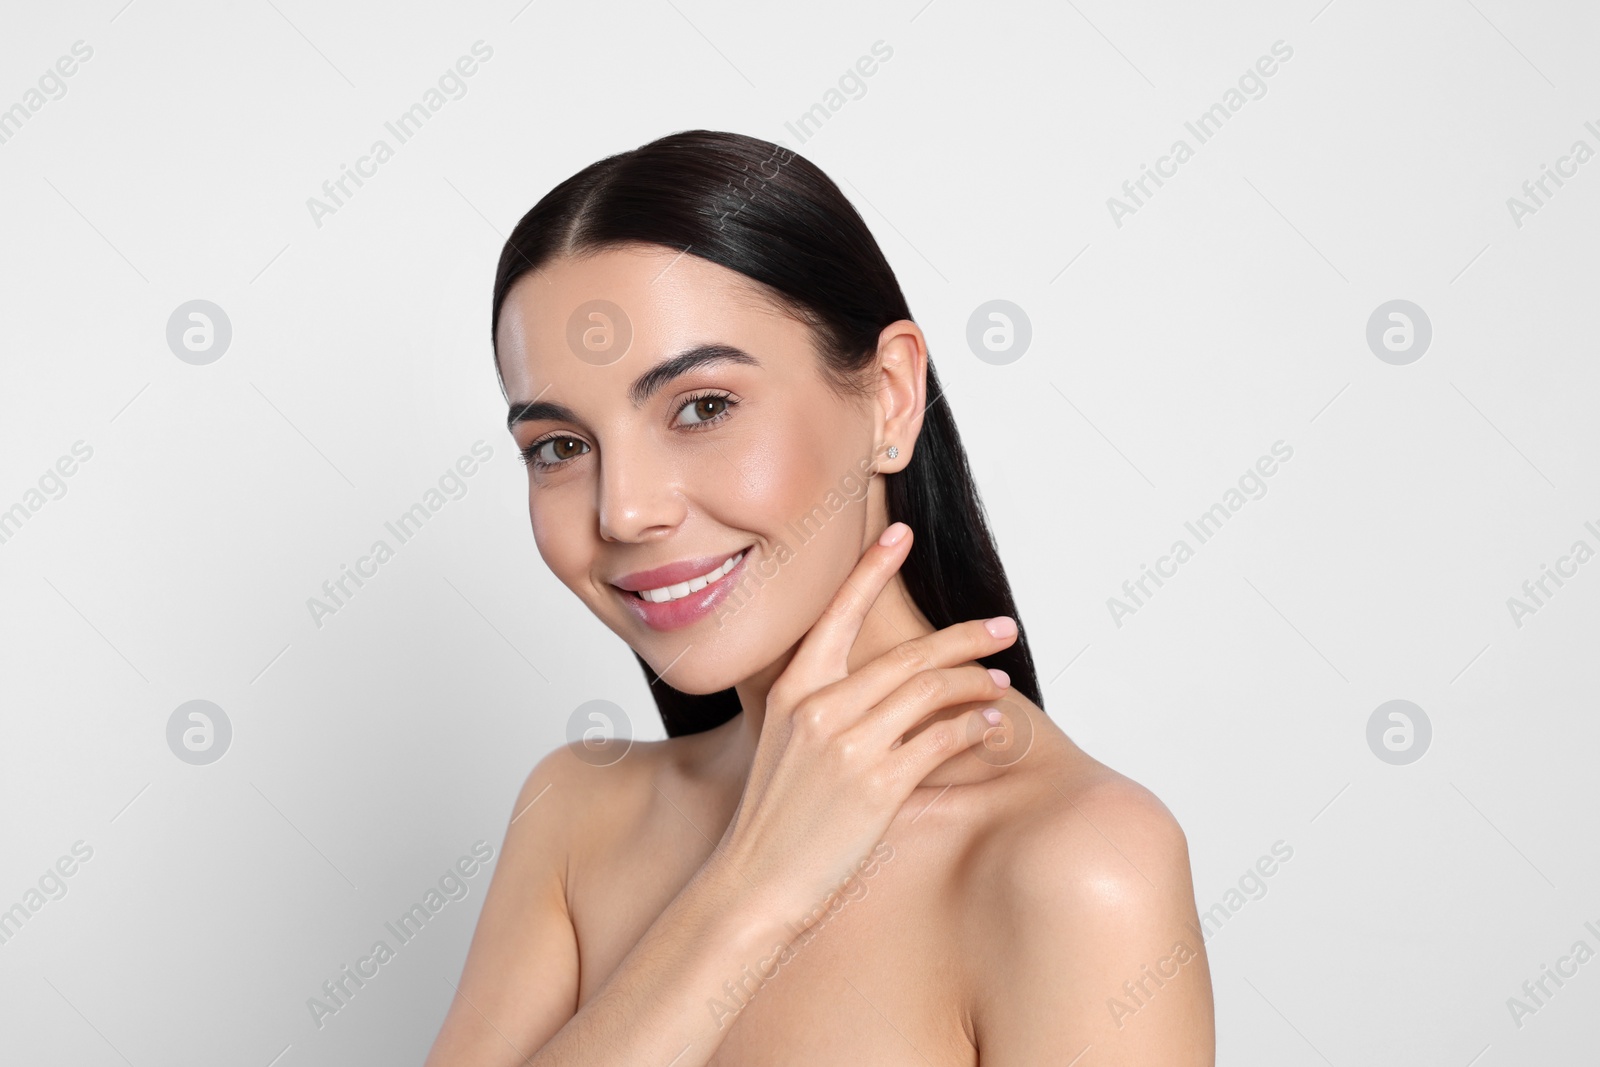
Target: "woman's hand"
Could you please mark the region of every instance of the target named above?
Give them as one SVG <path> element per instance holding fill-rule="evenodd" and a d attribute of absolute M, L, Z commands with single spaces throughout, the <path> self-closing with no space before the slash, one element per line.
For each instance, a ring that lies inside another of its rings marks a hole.
<path fill-rule="evenodd" d="M 913 536 L 904 523 L 894 523 L 864 555 L 769 690 L 761 733 L 744 793 L 719 847 L 718 854 L 776 906 L 802 912 L 831 894 L 880 839 L 914 788 L 938 765 L 984 739 L 998 715 L 982 707 L 930 725 L 902 744 L 899 739 L 927 716 L 958 704 L 993 701 L 1007 691 L 1007 676 L 978 665 L 956 666 L 1002 650 L 1015 640 L 1016 626 L 1009 618 L 963 622 L 899 644 L 850 674 L 846 661 L 867 612 L 907 555 Z"/>

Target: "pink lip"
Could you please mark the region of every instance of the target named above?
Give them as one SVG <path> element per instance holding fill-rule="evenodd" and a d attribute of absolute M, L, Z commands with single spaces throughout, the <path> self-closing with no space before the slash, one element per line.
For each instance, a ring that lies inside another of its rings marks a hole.
<path fill-rule="evenodd" d="M 750 556 L 748 547 L 739 561 L 729 572 L 700 590 L 680 599 L 661 603 L 646 601 L 626 590 L 621 579 L 612 584 L 619 586 L 618 594 L 639 620 L 654 630 L 667 631 L 687 626 L 707 616 L 737 585 Z M 638 588 L 657 588 L 706 573 L 730 557 L 722 556 L 686 562 L 694 565 L 685 570 L 685 563 L 626 576 L 626 581 L 648 580 L 639 582 Z M 658 575 L 678 575 L 665 581 Z"/>

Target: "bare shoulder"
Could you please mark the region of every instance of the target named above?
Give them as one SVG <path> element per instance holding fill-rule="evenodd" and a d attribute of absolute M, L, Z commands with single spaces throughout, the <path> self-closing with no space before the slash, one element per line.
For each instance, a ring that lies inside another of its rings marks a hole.
<path fill-rule="evenodd" d="M 1064 894 L 1079 898 L 1079 904 L 1144 893 L 1154 885 L 1183 892 L 1190 880 L 1187 837 L 1168 806 L 1150 789 L 1089 756 L 1052 725 L 1005 777 L 989 786 L 978 804 L 984 814 L 973 826 L 973 843 L 968 866 L 976 888 L 992 899 L 997 895 L 1016 905 L 1061 902 Z"/>
<path fill-rule="evenodd" d="M 974 872 L 984 885 L 984 905 L 968 908 L 979 941 L 968 946 L 972 969 L 971 1018 L 986 1065 L 1070 1060 L 1091 1043 L 1097 1047 L 1096 1063 L 1211 1064 L 1214 1042 L 1209 972 L 1196 914 L 1186 835 L 1168 807 L 1148 788 L 1075 750 L 1075 755 L 1055 757 L 1017 779 L 1005 826 L 990 834 L 991 844 L 975 857 Z"/>
<path fill-rule="evenodd" d="M 594 849 L 633 826 L 650 803 L 654 783 L 673 760 L 678 744 L 676 740 L 646 741 L 611 739 L 567 742 L 555 748 L 537 762 L 522 785 L 515 806 L 513 826 L 523 814 L 545 808 L 550 822 L 558 822 L 566 831 L 563 844 L 568 860 L 579 858 L 576 854 Z"/>
<path fill-rule="evenodd" d="M 1131 898 L 1147 898 L 1151 888 L 1188 891 L 1189 859 L 1186 835 L 1168 807 L 1147 787 L 1107 767 L 1093 762 L 1068 774 L 1052 776 L 1047 789 L 1039 789 L 1040 804 L 1020 825 L 1009 856 L 1010 884 L 1020 905 L 1043 893 L 1046 902 L 1059 901 L 1065 893 L 1086 906 L 1096 900 L 1113 905 Z"/>
<path fill-rule="evenodd" d="M 649 741 L 608 739 L 567 742 L 541 759 L 527 778 L 517 802 L 517 810 L 557 798 L 562 821 L 573 831 L 566 836 L 570 864 L 605 858 L 649 826 L 652 814 L 659 814 L 662 806 L 684 801 L 682 786 L 703 780 L 717 750 L 717 741 L 710 732 Z"/>
<path fill-rule="evenodd" d="M 534 764 L 511 806 L 502 846 L 471 943 L 458 990 L 428 1060 L 428 1067 L 509 1062 L 508 1049 L 538 1049 L 577 1012 L 580 976 L 580 956 L 570 890 L 574 872 L 610 846 L 635 823 L 652 790 L 648 784 L 669 745 L 608 741 L 594 744 L 575 742 L 553 749 Z"/>

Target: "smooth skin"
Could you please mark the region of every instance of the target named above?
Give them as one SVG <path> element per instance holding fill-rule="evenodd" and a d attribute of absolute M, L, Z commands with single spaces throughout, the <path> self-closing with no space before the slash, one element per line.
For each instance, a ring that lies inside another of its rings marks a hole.
<path fill-rule="evenodd" d="M 708 1064 L 1213 1065 L 1213 999 L 1182 829 L 1154 794 L 1083 753 L 1039 708 L 977 662 L 1016 640 L 1010 620 L 970 620 L 937 630 L 912 603 L 899 572 L 917 532 L 888 522 L 882 479 L 848 480 L 863 456 L 885 474 L 911 462 L 925 407 L 926 341 L 913 321 L 883 329 L 868 391 L 841 398 L 822 379 L 808 330 L 746 278 L 693 256 L 642 245 L 553 262 L 518 281 L 509 295 L 496 338 L 509 400 L 561 402 L 577 418 L 516 423 L 516 443 L 551 466 L 529 468 L 530 518 L 540 554 L 559 580 L 668 682 L 688 693 L 736 688 L 743 712 L 715 730 L 602 754 L 567 745 L 541 759 L 519 792 L 466 963 L 427 1067 L 569 1064 Z M 733 612 L 667 633 L 637 620 L 609 579 L 681 559 L 748 548 L 747 571 L 763 578 Z M 574 357 L 565 332 L 571 310 L 600 296 L 625 309 L 633 331 L 627 356 L 605 366 Z M 701 363 L 642 397 L 628 391 L 640 374 L 676 354 L 705 344 L 734 345 L 756 361 Z M 823 514 L 802 542 L 797 519 Z"/>

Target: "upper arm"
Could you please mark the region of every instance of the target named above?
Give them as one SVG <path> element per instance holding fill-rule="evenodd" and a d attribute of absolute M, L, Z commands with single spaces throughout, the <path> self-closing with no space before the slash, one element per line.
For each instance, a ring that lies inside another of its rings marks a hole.
<path fill-rule="evenodd" d="M 1155 796 L 1131 781 L 1119 779 L 1075 792 L 1014 847 L 985 924 L 987 945 L 978 947 L 979 969 L 986 979 L 973 997 L 973 1022 L 984 1067 L 1077 1062 L 1086 1067 L 1159 1063 L 1171 1067 L 1213 1067 L 1214 1031 L 1212 992 L 1203 936 L 1196 915 L 1186 839 L 1176 821 Z"/>
<path fill-rule="evenodd" d="M 425 1067 L 518 1065 L 537 1050 L 575 1014 L 579 979 L 577 940 L 566 906 L 565 876 L 572 815 L 583 808 L 575 794 L 579 778 L 573 772 L 574 755 L 564 745 L 543 758 L 530 773 L 513 806 L 498 862 L 491 879 L 459 984 Z"/>

